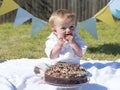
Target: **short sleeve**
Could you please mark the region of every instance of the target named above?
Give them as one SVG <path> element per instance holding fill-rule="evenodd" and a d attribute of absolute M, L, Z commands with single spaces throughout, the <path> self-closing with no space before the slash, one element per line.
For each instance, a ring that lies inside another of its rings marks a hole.
<path fill-rule="evenodd" d="M 46 48 L 45 46 L 45 52 L 48 57 L 50 57 L 51 50 L 53 49 L 57 42 L 56 42 L 55 38 L 52 37 L 55 35 L 51 34 L 48 38 L 48 39 L 45 44 Z"/>

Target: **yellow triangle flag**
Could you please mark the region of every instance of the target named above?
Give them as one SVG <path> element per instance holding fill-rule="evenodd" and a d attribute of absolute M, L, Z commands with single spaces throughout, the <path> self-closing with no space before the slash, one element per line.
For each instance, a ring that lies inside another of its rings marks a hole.
<path fill-rule="evenodd" d="M 115 28 L 116 24 L 114 20 L 112 15 L 108 6 L 106 6 L 98 12 L 95 16 L 96 18 L 111 26 L 114 26 Z"/>
<path fill-rule="evenodd" d="M 0 8 L 0 15 L 3 15 L 9 12 L 18 8 L 20 6 L 12 0 L 3 0 L 3 2 Z"/>

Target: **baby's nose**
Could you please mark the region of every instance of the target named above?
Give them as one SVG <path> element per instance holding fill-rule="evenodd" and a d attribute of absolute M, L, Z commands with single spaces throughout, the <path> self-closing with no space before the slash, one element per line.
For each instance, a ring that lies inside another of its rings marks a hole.
<path fill-rule="evenodd" d="M 66 32 L 71 32 L 70 28 L 68 28 L 67 27 Z"/>

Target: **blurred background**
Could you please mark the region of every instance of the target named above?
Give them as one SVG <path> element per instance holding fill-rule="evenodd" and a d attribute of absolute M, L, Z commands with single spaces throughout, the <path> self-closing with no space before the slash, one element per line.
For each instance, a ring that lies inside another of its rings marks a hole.
<path fill-rule="evenodd" d="M 31 31 L 31 19 L 16 28 L 13 27 L 13 24 L 16 16 L 17 10 L 17 9 L 10 12 L 0 16 L 0 61 L 5 60 L 17 59 L 22 58 L 40 58 L 46 56 L 45 52 L 44 54 L 45 42 L 48 36 L 51 32 L 51 28 L 47 26 L 42 30 L 33 38 L 30 37 Z M 79 22 L 83 21 L 92 17 L 100 10 L 105 6 L 107 5 L 110 0 L 14 0 L 18 5 L 27 11 L 34 16 L 39 18 L 40 19 L 47 21 L 53 11 L 54 11 L 61 8 L 68 9 L 75 13 L 76 13 L 77 18 L 78 22 Z M 86 53 L 83 58 L 85 60 L 89 59 L 106 60 L 116 60 L 120 58 L 120 26 L 120 20 L 114 17 L 117 27 L 112 27 L 102 22 L 96 22 L 96 27 L 98 35 L 98 40 L 95 40 L 84 28 L 80 28 L 79 32 L 78 32 L 80 36 L 87 44 L 88 48 Z M 0 0 L 0 7 L 2 4 L 3 0 Z"/>
<path fill-rule="evenodd" d="M 91 17 L 96 14 L 99 10 L 105 6 L 110 0 L 13 0 L 16 2 L 23 8 L 29 12 L 33 15 L 37 17 L 47 21 L 52 12 L 56 10 L 61 8 L 68 9 L 75 13 L 76 13 L 77 17 L 78 22 L 79 21 L 82 21 Z M 15 10 L 13 11 L 8 13 L 2 16 L 0 16 L 0 23 L 7 22 L 13 22 L 16 15 L 17 10 Z M 3 0 L 0 0 L 0 5 L 1 5 Z"/>

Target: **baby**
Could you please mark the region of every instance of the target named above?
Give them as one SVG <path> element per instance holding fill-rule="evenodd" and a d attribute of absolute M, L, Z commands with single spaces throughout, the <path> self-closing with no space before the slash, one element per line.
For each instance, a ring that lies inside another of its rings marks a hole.
<path fill-rule="evenodd" d="M 85 52 L 87 47 L 83 40 L 80 39 L 75 32 L 76 32 L 76 19 L 75 14 L 74 14 L 69 11 L 65 9 L 60 9 L 56 11 L 51 15 L 51 16 L 49 20 L 49 23 L 52 29 L 52 32 L 50 36 L 49 36 L 47 41 L 46 42 L 46 46 L 45 51 L 47 55 L 50 59 L 55 60 L 66 62 L 79 63 L 80 58 L 83 56 Z"/>
<path fill-rule="evenodd" d="M 49 23 L 51 27 L 52 31 L 52 32 L 48 38 L 48 40 L 46 42 L 46 46 L 45 51 L 47 55 L 50 60 L 54 60 L 56 62 L 62 62 L 69 63 L 80 64 L 80 60 L 81 58 L 85 53 L 87 47 L 84 41 L 80 38 L 79 37 L 77 33 L 76 32 L 76 18 L 75 14 L 74 14 L 71 12 L 65 9 L 60 9 L 53 12 L 53 13 L 49 19 Z M 34 71 L 40 71 L 40 69 L 45 67 L 45 68 L 47 67 L 45 63 L 44 64 L 36 66 L 37 69 Z"/>

